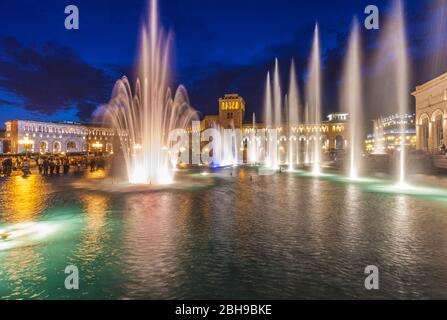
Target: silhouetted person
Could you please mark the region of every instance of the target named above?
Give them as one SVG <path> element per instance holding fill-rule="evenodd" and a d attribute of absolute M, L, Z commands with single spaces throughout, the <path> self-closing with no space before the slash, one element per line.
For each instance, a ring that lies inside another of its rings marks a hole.
<path fill-rule="evenodd" d="M 40 158 L 38 158 L 37 161 L 37 163 L 39 174 L 43 174 L 43 160 Z"/>
<path fill-rule="evenodd" d="M 64 175 L 67 175 L 69 171 L 69 160 L 68 158 L 64 158 L 63 161 L 63 171 Z"/>
<path fill-rule="evenodd" d="M 96 162 L 95 158 L 92 158 L 90 162 L 90 170 L 91 172 L 95 171 L 96 163 Z"/>
<path fill-rule="evenodd" d="M 13 168 L 13 162 L 12 158 L 8 158 L 7 161 L 6 172 L 6 176 L 11 176 Z"/>
<path fill-rule="evenodd" d="M 55 163 L 53 159 L 51 159 L 49 163 L 50 171 L 50 175 L 53 175 L 54 173 L 55 167 Z"/>
<path fill-rule="evenodd" d="M 43 164 L 43 173 L 44 175 L 48 175 L 49 171 L 49 168 L 50 164 L 48 159 L 46 159 L 48 158 L 44 159 Z"/>
<path fill-rule="evenodd" d="M 59 157 L 57 160 L 56 158 L 55 166 L 55 170 L 57 175 L 61 174 L 60 173 L 60 171 L 61 163 Z"/>

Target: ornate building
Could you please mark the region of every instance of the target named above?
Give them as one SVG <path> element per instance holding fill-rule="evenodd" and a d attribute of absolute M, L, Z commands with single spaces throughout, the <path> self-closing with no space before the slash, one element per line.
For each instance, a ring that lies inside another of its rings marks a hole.
<path fill-rule="evenodd" d="M 411 150 L 416 148 L 416 137 L 415 114 L 403 114 L 401 115 L 397 114 L 381 118 L 373 121 L 374 125 L 374 132 L 369 134 L 368 135 L 365 141 L 365 149 L 368 153 L 375 154 L 383 154 L 392 153 L 401 146 L 401 139 L 404 138 L 404 145 Z"/>
<path fill-rule="evenodd" d="M 219 99 L 219 114 L 206 116 L 202 122 L 202 130 L 213 127 L 213 126 L 217 125 L 222 128 L 227 129 L 235 128 L 236 129 L 242 129 L 245 113 L 245 102 L 243 98 L 237 94 L 226 94 L 223 98 Z"/>
<path fill-rule="evenodd" d="M 299 124 L 298 126 L 291 128 L 292 132 L 291 134 L 288 133 L 289 127 L 284 123 L 283 128 L 279 128 L 280 132 L 280 139 L 285 139 L 288 135 L 304 146 L 306 143 L 314 141 L 319 135 L 323 151 L 343 150 L 347 148 L 348 126 L 348 114 L 344 113 L 335 113 L 328 115 L 327 120 L 319 124 Z M 266 130 L 265 124 L 259 123 L 244 123 L 245 111 L 245 102 L 243 98 L 237 94 L 226 94 L 223 98 L 219 99 L 219 114 L 205 117 L 201 123 L 201 130 L 214 127 L 218 127 L 226 129 L 233 128 L 238 129 L 242 129 L 242 133 L 246 136 L 254 129 L 259 130 Z"/>
<path fill-rule="evenodd" d="M 78 123 L 70 122 L 58 123 L 31 121 L 13 120 L 5 123 L 6 127 L 5 140 L 9 141 L 9 152 L 13 154 L 26 153 L 24 152 L 34 153 L 53 154 L 68 153 L 103 152 L 113 152 L 114 129 L 91 125 L 85 125 Z"/>
<path fill-rule="evenodd" d="M 416 100 L 416 127 L 417 143 L 416 148 L 431 154 L 437 154 L 440 152 L 440 148 L 447 134 L 447 73 L 446 73 L 420 86 L 416 87 L 416 89 L 412 94 Z"/>

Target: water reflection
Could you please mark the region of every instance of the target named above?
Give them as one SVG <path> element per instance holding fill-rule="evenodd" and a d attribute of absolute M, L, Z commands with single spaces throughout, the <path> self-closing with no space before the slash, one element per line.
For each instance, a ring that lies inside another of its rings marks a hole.
<path fill-rule="evenodd" d="M 112 235 L 108 231 L 106 228 L 107 222 L 106 217 L 110 204 L 111 200 L 110 196 L 95 194 L 85 194 L 81 196 L 81 202 L 83 206 L 85 225 L 82 231 L 81 241 L 80 241 L 78 254 L 82 259 L 83 262 L 87 264 L 93 262 L 103 251 L 103 247 Z"/>
<path fill-rule="evenodd" d="M 27 246 L 4 252 L 0 252 L 0 257 L 1 261 L 0 266 L 0 296 L 4 299 L 42 299 L 48 294 L 44 292 L 42 285 L 47 279 L 46 274 L 46 270 L 43 257 L 39 251 L 33 246 Z"/>
<path fill-rule="evenodd" d="M 286 173 L 260 177 L 255 169 L 240 168 L 234 171 L 223 170 L 209 178 L 215 183 L 202 188 L 169 189 L 146 193 L 98 193 L 69 187 L 53 180 L 49 189 L 45 180 L 32 182 L 50 195 L 41 198 L 31 197 L 30 203 L 13 207 L 5 195 L 12 192 L 17 202 L 19 189 L 6 192 L 6 184 L 1 185 L 2 219 L 10 221 L 30 220 L 44 222 L 54 219 L 67 224 L 63 232 L 58 232 L 49 240 L 0 252 L 0 297 L 102 298 L 200 299 L 337 298 L 445 298 L 447 290 L 447 219 L 445 203 L 401 194 L 369 192 L 362 184 L 341 182 Z M 63 271 L 67 264 L 77 264 L 83 277 L 81 290 L 76 293 L 62 291 L 64 275 Z M 366 292 L 363 285 L 365 265 L 376 264 L 381 271 L 381 290 L 376 293 Z M 37 208 L 36 214 L 29 208 L 31 204 Z M 12 178 L 6 183 L 17 184 Z"/>
<path fill-rule="evenodd" d="M 154 193 L 152 194 L 140 194 L 127 197 L 123 211 L 122 220 L 123 225 L 122 245 L 121 249 L 125 254 L 125 274 L 126 280 L 123 298 L 141 298 L 145 297 L 158 298 L 173 298 L 176 284 L 175 277 L 179 273 L 178 264 L 178 256 L 176 252 L 175 239 L 177 231 L 173 222 L 172 213 L 177 213 L 183 208 L 175 206 L 172 202 L 172 193 Z"/>
<path fill-rule="evenodd" d="M 36 175 L 32 175 L 25 178 L 21 176 L 14 176 L 4 180 L 0 185 L 0 211 L 2 214 L 0 218 L 3 223 L 11 223 L 26 222 L 39 216 L 46 208 L 49 204 L 49 197 L 52 192 L 51 184 L 44 181 L 43 177 Z"/>

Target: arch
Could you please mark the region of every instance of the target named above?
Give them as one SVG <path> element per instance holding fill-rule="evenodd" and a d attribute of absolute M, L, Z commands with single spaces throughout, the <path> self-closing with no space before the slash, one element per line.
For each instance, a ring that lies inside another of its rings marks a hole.
<path fill-rule="evenodd" d="M 48 142 L 46 141 L 40 141 L 39 146 L 39 152 L 44 153 L 46 153 L 48 150 Z"/>
<path fill-rule="evenodd" d="M 439 151 L 441 146 L 444 142 L 444 138 L 443 125 L 444 117 L 442 112 L 435 112 L 433 115 L 434 145 L 436 151 Z"/>
<path fill-rule="evenodd" d="M 75 141 L 68 141 L 66 146 L 67 148 L 67 152 L 76 152 L 77 150 L 77 145 Z"/>
<path fill-rule="evenodd" d="M 109 152 L 113 152 L 113 144 L 111 143 L 106 143 L 106 152 L 111 153 Z"/>
<path fill-rule="evenodd" d="M 430 117 L 429 117 L 428 113 L 423 113 L 419 118 L 417 122 L 419 125 L 423 125 L 422 124 L 425 119 L 429 121 L 430 121 Z"/>
<path fill-rule="evenodd" d="M 420 117 L 419 126 L 419 139 L 420 149 L 426 152 L 430 151 L 429 150 L 429 140 L 430 132 L 429 134 L 430 119 L 428 115 L 429 114 L 424 114 Z"/>
<path fill-rule="evenodd" d="M 432 114 L 431 121 L 434 122 L 435 122 L 438 117 L 441 116 L 442 118 L 444 117 L 444 113 L 443 110 L 440 109 L 436 109 Z"/>
<path fill-rule="evenodd" d="M 338 134 L 335 138 L 335 149 L 338 150 L 343 150 L 344 148 L 345 140 L 343 136 L 339 135 Z"/>
<path fill-rule="evenodd" d="M 62 145 L 60 141 L 54 141 L 53 144 L 53 153 L 61 153 L 62 151 Z"/>

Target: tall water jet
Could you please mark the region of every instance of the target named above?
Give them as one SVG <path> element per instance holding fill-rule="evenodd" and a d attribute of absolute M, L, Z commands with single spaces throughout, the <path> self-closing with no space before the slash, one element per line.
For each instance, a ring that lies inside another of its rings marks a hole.
<path fill-rule="evenodd" d="M 309 119 L 314 129 L 314 141 L 312 150 L 313 156 L 313 166 L 312 171 L 315 176 L 321 174 L 321 134 L 320 130 L 321 124 L 321 68 L 320 51 L 319 28 L 317 24 L 315 28 L 311 58 L 309 69 L 309 75 L 307 93 L 307 98 L 309 105 Z"/>
<path fill-rule="evenodd" d="M 384 142 L 385 136 L 383 118 L 377 118 L 379 119 L 373 121 L 374 129 L 374 136 L 373 134 L 374 142 L 374 147 L 373 154 L 376 155 L 382 155 L 386 154 L 385 145 L 385 140 Z"/>
<path fill-rule="evenodd" d="M 347 107 L 349 114 L 350 142 L 350 153 L 349 176 L 352 180 L 358 178 L 359 167 L 361 162 L 362 144 L 361 138 L 363 134 L 361 126 L 363 120 L 362 115 L 362 110 L 363 106 L 362 99 L 361 59 L 360 46 L 360 31 L 358 21 L 355 19 L 349 42 L 348 51 L 345 63 L 343 87 L 343 105 Z"/>
<path fill-rule="evenodd" d="M 280 160 L 279 162 L 278 144 L 278 140 L 277 138 L 282 130 L 282 97 L 280 80 L 279 67 L 278 58 L 275 61 L 275 67 L 273 81 L 273 96 L 274 118 L 274 129 L 276 129 L 277 137 L 273 137 L 276 141 L 275 150 L 272 156 L 272 168 L 275 169 L 279 168 Z"/>
<path fill-rule="evenodd" d="M 250 133 L 250 137 L 248 145 L 248 162 L 252 164 L 256 164 L 258 161 L 258 143 L 257 139 L 258 139 L 257 135 L 256 124 L 256 117 L 255 113 L 253 113 L 252 120 L 252 128 Z"/>
<path fill-rule="evenodd" d="M 168 86 L 169 74 L 170 36 L 165 34 L 159 27 L 158 16 L 157 0 L 150 0 L 150 22 L 143 24 L 141 34 L 141 44 L 138 68 L 138 76 L 133 94 L 128 78 L 124 77 L 116 83 L 111 100 L 104 110 L 105 121 L 109 122 L 119 132 L 126 132 L 127 138 L 121 137 L 121 143 L 124 159 L 126 164 L 129 182 L 136 184 L 164 184 L 172 181 L 174 168 L 169 158 L 176 155 L 169 154 L 169 135 L 175 129 L 186 129 L 196 116 L 196 112 L 190 107 L 187 93 L 184 87 L 180 86 L 173 96 Z"/>
<path fill-rule="evenodd" d="M 399 114 L 403 115 L 408 112 L 409 102 L 409 79 L 408 70 L 409 66 L 408 64 L 407 45 L 405 23 L 403 14 L 403 4 L 401 0 L 396 1 L 396 17 L 397 21 L 395 49 L 397 58 L 396 65 L 398 105 Z M 405 185 L 406 177 L 405 165 L 406 161 L 405 138 L 405 131 L 406 125 L 402 119 L 400 126 L 400 142 L 401 148 L 400 152 L 399 185 Z"/>
<path fill-rule="evenodd" d="M 294 60 L 292 60 L 290 70 L 289 88 L 288 103 L 289 145 L 288 154 L 289 170 L 293 170 L 295 162 L 298 166 L 300 163 L 300 154 L 299 143 L 297 142 L 299 137 L 293 135 L 294 130 L 296 134 L 298 134 L 300 102 L 299 91 L 296 73 Z M 294 161 L 294 154 L 296 154 L 296 161 Z M 294 145 L 296 146 L 296 150 L 294 150 Z"/>
<path fill-rule="evenodd" d="M 369 95 L 368 101 L 370 108 L 374 108 L 376 112 L 389 114 L 390 113 L 404 115 L 408 113 L 409 107 L 410 90 L 409 83 L 409 67 L 403 5 L 400 0 L 395 0 L 390 15 L 387 19 L 385 26 L 383 30 L 373 66 L 370 71 L 373 80 L 371 82 L 368 89 Z M 398 120 L 399 132 L 394 133 L 400 137 L 395 141 L 397 146 L 394 151 L 396 162 L 397 183 L 401 186 L 405 187 L 406 175 L 406 146 L 405 133 L 406 125 L 405 121 Z"/>
<path fill-rule="evenodd" d="M 305 165 L 311 164 L 310 144 L 310 143 L 309 139 L 306 138 L 305 145 Z M 307 102 L 305 109 L 305 123 L 307 127 L 308 129 L 309 127 L 310 122 L 309 117 L 309 106 Z"/>
<path fill-rule="evenodd" d="M 276 140 L 276 136 L 274 128 L 273 110 L 272 91 L 270 75 L 268 71 L 265 88 L 264 104 L 264 108 L 266 129 L 266 140 L 267 138 L 265 157 L 265 164 L 268 168 L 274 166 L 274 162 L 273 158 L 277 156 Z"/>

